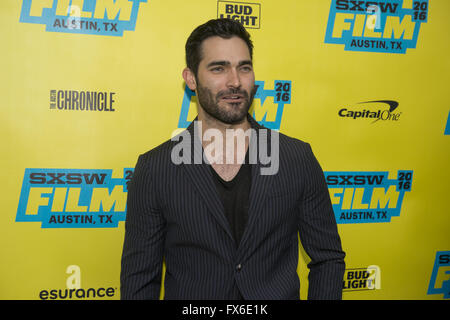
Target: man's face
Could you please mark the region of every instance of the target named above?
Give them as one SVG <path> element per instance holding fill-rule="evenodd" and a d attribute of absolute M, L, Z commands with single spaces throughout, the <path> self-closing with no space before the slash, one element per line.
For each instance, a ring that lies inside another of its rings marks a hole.
<path fill-rule="evenodd" d="M 233 37 L 229 39 L 224 39 L 216 36 L 205 39 L 201 45 L 202 55 L 202 59 L 199 64 L 196 81 L 197 96 L 199 104 L 207 114 L 220 121 L 229 124 L 241 123 L 245 118 L 252 103 L 255 92 L 255 78 L 252 63 L 247 45 L 243 40 L 237 37 Z"/>

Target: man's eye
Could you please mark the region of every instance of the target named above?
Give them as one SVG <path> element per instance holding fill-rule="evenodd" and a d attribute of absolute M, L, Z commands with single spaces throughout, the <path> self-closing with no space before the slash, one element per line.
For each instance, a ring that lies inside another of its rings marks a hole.
<path fill-rule="evenodd" d="M 244 66 L 240 69 L 245 72 L 249 72 L 253 70 L 252 69 L 250 66 Z"/>
<path fill-rule="evenodd" d="M 210 70 L 214 72 L 219 72 L 223 71 L 223 67 L 215 67 Z"/>

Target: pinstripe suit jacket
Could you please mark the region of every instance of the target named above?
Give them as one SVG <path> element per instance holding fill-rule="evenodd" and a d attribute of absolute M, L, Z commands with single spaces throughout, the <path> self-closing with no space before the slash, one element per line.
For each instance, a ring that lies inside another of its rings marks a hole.
<path fill-rule="evenodd" d="M 121 299 L 158 299 L 160 292 L 163 258 L 166 266 L 164 283 L 165 299 L 238 299 L 241 295 L 246 299 L 259 300 L 282 299 L 299 299 L 299 280 L 297 272 L 299 250 L 298 245 L 298 234 L 305 250 L 310 258 L 308 299 L 341 299 L 345 254 L 342 249 L 324 175 L 308 144 L 279 133 L 279 169 L 276 175 L 260 175 L 260 169 L 263 165 L 259 162 L 252 166 L 252 175 L 247 224 L 239 246 L 235 243 L 210 171 L 207 164 L 174 164 L 171 160 L 171 150 L 177 142 L 170 140 L 139 157 L 128 191 L 127 212 L 121 274 Z M 249 115 L 251 126 L 258 131 L 263 128 Z M 193 138 L 194 127 L 192 122 L 187 130 Z M 192 147 L 201 141 L 192 139 Z"/>

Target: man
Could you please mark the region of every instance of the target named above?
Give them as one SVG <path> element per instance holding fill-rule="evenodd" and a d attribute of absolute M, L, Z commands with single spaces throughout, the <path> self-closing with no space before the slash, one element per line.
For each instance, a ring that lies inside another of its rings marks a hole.
<path fill-rule="evenodd" d="M 186 43 L 187 68 L 183 72 L 183 78 L 191 90 L 195 90 L 198 100 L 198 117 L 183 133 L 139 157 L 128 191 L 127 213 L 121 275 L 121 299 L 159 299 L 163 259 L 166 265 L 165 280 L 165 299 L 299 299 L 299 279 L 296 271 L 298 263 L 298 233 L 305 250 L 310 257 L 308 299 L 340 299 L 342 294 L 342 280 L 345 267 L 342 249 L 324 175 L 308 144 L 260 126 L 248 113 L 255 91 L 252 57 L 253 46 L 248 33 L 240 23 L 227 19 L 216 19 L 196 28 Z"/>

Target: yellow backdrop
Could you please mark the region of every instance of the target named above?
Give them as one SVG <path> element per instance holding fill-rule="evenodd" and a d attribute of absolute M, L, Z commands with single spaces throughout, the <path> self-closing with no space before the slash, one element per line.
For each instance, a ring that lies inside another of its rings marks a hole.
<path fill-rule="evenodd" d="M 343 299 L 450 299 L 450 224 L 448 199 L 450 128 L 448 97 L 450 40 L 448 36 L 450 3 L 446 0 L 394 0 L 360 1 L 335 0 L 235 1 L 197 0 L 185 1 L 137 0 L 7 0 L 0 3 L 1 54 L 0 117 L 2 184 L 0 291 L 0 299 L 118 299 L 120 295 L 119 274 L 123 240 L 127 187 L 138 155 L 158 145 L 186 126 L 196 115 L 195 95 L 186 88 L 181 76 L 184 65 L 184 44 L 191 31 L 197 26 L 212 18 L 227 17 L 241 21 L 251 34 L 255 45 L 254 64 L 258 89 L 251 112 L 259 123 L 310 143 L 325 172 L 344 248 L 347 254 Z M 301 280 L 301 299 L 307 298 L 307 256 L 300 249 L 299 275 Z"/>

